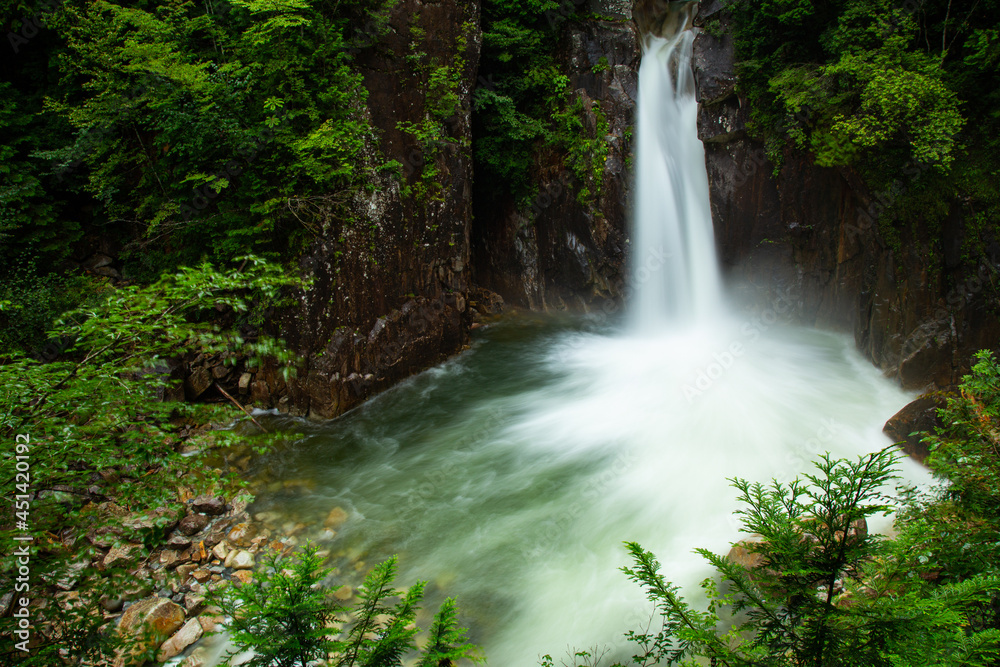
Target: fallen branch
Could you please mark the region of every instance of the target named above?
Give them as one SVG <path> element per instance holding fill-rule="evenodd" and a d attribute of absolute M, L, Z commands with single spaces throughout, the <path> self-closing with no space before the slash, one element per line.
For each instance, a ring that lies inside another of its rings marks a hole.
<path fill-rule="evenodd" d="M 252 416 L 252 414 L 216 382 L 215 381 L 214 385 L 222 395 L 232 402 L 237 407 L 259 428 L 265 433 L 269 432 Z"/>

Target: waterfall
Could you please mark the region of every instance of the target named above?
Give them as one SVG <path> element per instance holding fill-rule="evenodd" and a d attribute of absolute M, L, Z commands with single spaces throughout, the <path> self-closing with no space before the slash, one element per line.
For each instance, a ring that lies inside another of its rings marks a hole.
<path fill-rule="evenodd" d="M 666 579 L 679 585 L 694 605 L 700 604 L 697 583 L 713 573 L 694 547 L 725 554 L 742 536 L 736 494 L 726 479 L 787 482 L 802 474 L 821 453 L 850 458 L 888 446 L 881 424 L 911 399 L 860 356 L 849 337 L 789 326 L 778 315 L 790 309 L 783 296 L 757 314 L 741 316 L 725 307 L 714 243 L 704 149 L 697 137 L 697 108 L 691 64 L 696 3 L 642 0 L 648 8 L 639 89 L 631 299 L 628 326 L 512 318 L 482 330 L 467 352 L 395 386 L 328 425 L 276 420 L 306 436 L 258 463 L 256 512 L 278 513 L 272 529 L 301 523 L 300 544 L 310 539 L 327 551 L 339 585 L 359 586 L 365 570 L 387 556 L 398 554 L 402 584 L 429 579 L 427 611 L 447 596 L 457 596 L 466 622 L 494 666 L 531 667 L 544 652 L 560 658 L 590 647 L 610 661 L 628 659 L 636 650 L 624 632 L 647 628 L 655 616 L 641 589 L 630 584 L 618 568 L 629 564 L 621 542 L 637 541 L 658 555 Z M 335 506 L 346 509 L 351 518 L 334 534 L 322 522 Z M 928 478 L 916 463 L 902 463 L 902 478 L 911 484 Z M 274 479 L 289 480 L 292 490 L 272 488 Z M 427 628 L 430 612 L 418 620 Z"/>
<path fill-rule="evenodd" d="M 634 213 L 634 242 L 631 271 L 633 294 L 632 318 L 638 328 L 650 331 L 661 329 L 665 324 L 705 322 L 722 311 L 722 290 L 715 250 L 704 149 L 697 135 L 697 104 L 691 59 L 695 34 L 690 26 L 698 3 L 679 3 L 662 27 L 667 36 L 649 34 L 645 37 L 639 75 L 639 92 L 637 109 L 636 198 Z"/>

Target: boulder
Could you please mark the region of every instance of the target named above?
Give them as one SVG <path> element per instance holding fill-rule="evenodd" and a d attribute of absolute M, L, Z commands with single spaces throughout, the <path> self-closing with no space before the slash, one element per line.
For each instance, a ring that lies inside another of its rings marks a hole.
<path fill-rule="evenodd" d="M 933 433 L 936 428 L 941 426 L 941 422 L 938 416 L 937 410 L 946 406 L 946 398 L 936 394 L 927 394 L 908 404 L 887 421 L 884 426 L 883 432 L 896 442 L 907 455 L 921 463 L 925 461 L 930 452 L 927 445 L 922 442 L 922 436 L 913 434 L 923 432 Z"/>
<path fill-rule="evenodd" d="M 115 661 L 116 667 L 122 667 L 126 665 L 141 664 L 144 660 L 138 656 L 144 654 L 177 631 L 183 625 L 185 616 L 182 608 L 168 599 L 159 597 L 148 597 L 130 606 L 123 614 L 118 626 L 119 635 L 125 638 L 134 638 L 138 641 L 131 654 L 120 654 Z"/>
<path fill-rule="evenodd" d="M 224 620 L 222 616 L 217 613 L 215 608 L 207 610 L 197 618 L 199 622 L 202 626 L 205 632 L 208 633 L 215 632 L 219 625 L 221 625 Z"/>
<path fill-rule="evenodd" d="M 167 543 L 166 546 L 171 549 L 182 551 L 190 547 L 191 545 L 191 541 L 188 536 L 175 532 L 170 538 Z"/>
<path fill-rule="evenodd" d="M 193 593 L 189 593 L 184 596 L 184 606 L 186 613 L 190 616 L 196 615 L 203 611 L 206 605 L 204 596 Z"/>
<path fill-rule="evenodd" d="M 181 561 L 180 555 L 177 551 L 168 549 L 161 552 L 159 559 L 160 564 L 164 567 L 169 569 L 179 564 Z"/>
<path fill-rule="evenodd" d="M 241 570 L 253 569 L 255 561 L 253 554 L 245 550 L 233 550 L 227 557 L 225 561 L 225 567 Z"/>
<path fill-rule="evenodd" d="M 221 541 L 215 545 L 212 550 L 212 555 L 220 560 L 224 561 L 226 558 L 230 550 L 227 542 Z"/>
<path fill-rule="evenodd" d="M 160 647 L 159 653 L 157 655 L 157 661 L 164 662 L 180 654 L 189 646 L 202 637 L 203 629 L 196 617 L 188 620 L 185 624 L 166 641 Z"/>
<path fill-rule="evenodd" d="M 142 551 L 142 546 L 137 544 L 128 544 L 114 547 L 105 555 L 101 566 L 106 569 L 118 567 L 124 567 L 135 563 Z"/>
<path fill-rule="evenodd" d="M 120 527 L 104 525 L 93 529 L 87 532 L 86 538 L 93 546 L 106 549 L 111 547 L 123 536 Z"/>
<path fill-rule="evenodd" d="M 203 647 L 197 647 L 187 658 L 181 665 L 181 667 L 205 667 L 208 663 L 208 651 Z"/>
<path fill-rule="evenodd" d="M 195 535 L 206 527 L 209 521 L 208 517 L 203 514 L 193 513 L 186 516 L 181 520 L 178 529 L 181 533 L 187 536 Z"/>
<path fill-rule="evenodd" d="M 161 507 L 156 509 L 133 514 L 128 517 L 122 522 L 125 527 L 135 532 L 161 529 L 166 532 L 174 528 L 180 519 L 183 512 L 178 508 Z"/>
<path fill-rule="evenodd" d="M 226 538 L 229 542 L 238 546 L 248 546 L 258 531 L 252 524 L 246 523 L 240 523 L 235 526 L 227 533 Z"/>
<path fill-rule="evenodd" d="M 208 494 L 195 497 L 192 502 L 192 506 L 196 511 L 207 515 L 214 516 L 220 515 L 224 513 L 226 509 L 226 505 L 225 501 L 222 497 L 207 495 Z"/>
<path fill-rule="evenodd" d="M 208 570 L 204 569 L 199 569 L 192 572 L 190 576 L 195 579 L 199 583 L 205 583 L 211 578 L 212 574 Z"/>
<path fill-rule="evenodd" d="M 193 370 L 184 383 L 185 396 L 189 400 L 195 400 L 204 394 L 213 385 L 213 378 L 209 370 L 204 367 L 198 367 Z"/>
<path fill-rule="evenodd" d="M 334 598 L 340 601 L 346 601 L 351 599 L 354 595 L 352 587 L 348 585 L 344 585 L 334 591 Z"/>
<path fill-rule="evenodd" d="M 233 579 L 237 581 L 241 584 L 245 584 L 250 583 L 253 579 L 253 574 L 248 570 L 238 570 L 233 573 Z"/>
<path fill-rule="evenodd" d="M 75 562 L 71 563 L 67 566 L 66 571 L 60 579 L 56 582 L 56 586 L 63 591 L 70 591 L 75 587 L 85 569 L 89 566 L 90 562 L 89 556 Z"/>

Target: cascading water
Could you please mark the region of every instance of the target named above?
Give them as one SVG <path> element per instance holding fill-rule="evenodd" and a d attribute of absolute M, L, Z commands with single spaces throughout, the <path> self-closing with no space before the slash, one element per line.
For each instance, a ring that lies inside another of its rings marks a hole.
<path fill-rule="evenodd" d="M 637 325 L 648 331 L 660 330 L 668 323 L 705 321 L 720 314 L 722 298 L 721 285 L 715 252 L 704 149 L 697 135 L 697 104 L 691 59 L 695 34 L 690 28 L 696 3 L 683 3 L 671 12 L 665 28 L 674 32 L 665 36 L 645 35 L 639 77 L 639 96 L 637 109 L 636 192 L 632 270 L 634 293 L 632 316 Z"/>
<path fill-rule="evenodd" d="M 401 583 L 428 579 L 428 608 L 450 594 L 458 597 L 464 621 L 495 667 L 530 667 L 543 652 L 564 657 L 569 648 L 607 647 L 611 656 L 627 657 L 635 652 L 622 638 L 623 631 L 647 626 L 650 614 L 643 596 L 617 569 L 627 563 L 622 541 L 637 541 L 660 556 L 665 576 L 691 592 L 711 570 L 691 550 L 702 546 L 724 554 L 740 536 L 734 494 L 725 479 L 790 480 L 826 450 L 839 457 L 869 453 L 889 444 L 880 427 L 909 398 L 860 357 L 845 336 L 778 325 L 784 302 L 746 319 L 725 312 L 713 244 L 703 152 L 697 137 L 690 61 L 693 32 L 661 31 L 646 39 L 640 86 L 632 322 L 624 329 L 604 324 L 513 319 L 480 332 L 469 352 L 409 380 L 329 424 L 288 423 L 308 434 L 303 440 L 261 462 L 257 470 L 261 492 L 253 510 L 281 516 L 275 523 L 306 524 L 298 539 L 310 539 L 331 552 L 330 565 L 338 568 L 337 582 L 357 585 L 367 567 L 392 554 L 400 555 Z M 351 517 L 335 536 L 324 531 L 323 520 L 334 507 L 344 508 Z M 668 23 L 688 28 L 693 5 L 684 4 Z M 904 478 L 923 479 L 920 467 L 906 461 Z"/>

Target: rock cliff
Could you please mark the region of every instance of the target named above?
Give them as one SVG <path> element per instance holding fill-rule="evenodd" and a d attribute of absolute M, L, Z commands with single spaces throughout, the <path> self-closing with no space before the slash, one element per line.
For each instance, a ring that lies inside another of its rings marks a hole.
<path fill-rule="evenodd" d="M 369 396 L 459 350 L 467 342 L 469 325 L 466 296 L 469 288 L 470 226 L 472 213 L 471 100 L 480 51 L 479 2 L 463 0 L 403 0 L 392 11 L 388 33 L 376 36 L 356 55 L 369 93 L 365 109 L 375 130 L 368 159 L 372 182 L 353 201 L 341 203 L 347 214 L 331 215 L 299 262 L 313 283 L 296 307 L 278 310 L 276 332 L 305 357 L 296 378 L 284 380 L 273 364 L 248 369 L 229 385 L 252 404 L 317 418 L 335 417 Z M 430 76 L 443 71 L 458 84 L 449 89 L 429 84 Z M 437 134 L 432 140 L 420 135 L 424 131 Z"/>
<path fill-rule="evenodd" d="M 731 283 L 743 292 L 748 302 L 790 313 L 800 323 L 852 331 L 862 352 L 907 389 L 942 387 L 959 382 L 975 350 L 996 345 L 1000 330 L 990 278 L 994 267 L 973 265 L 962 257 L 961 248 L 967 222 L 956 213 L 940 226 L 918 218 L 900 232 L 901 237 L 889 244 L 879 229 L 879 214 L 908 188 L 914 187 L 921 168 L 916 165 L 900 174 L 891 190 L 873 193 L 851 169 L 817 167 L 808 155 L 788 149 L 778 172 L 766 157 L 762 145 L 747 136 L 748 103 L 737 92 L 733 45 L 722 1 L 712 0 L 701 6 L 699 20 L 718 19 L 717 28 L 699 35 L 695 44 L 695 64 L 701 107 L 698 130 L 705 143 L 715 229 L 721 260 Z M 996 246 L 987 250 L 995 267 L 1000 251 Z"/>
<path fill-rule="evenodd" d="M 597 124 L 591 103 L 597 102 L 608 123 L 606 139 L 610 150 L 603 170 L 603 189 L 593 202 L 580 203 L 573 174 L 564 167 L 564 157 L 551 149 L 537 152 L 532 175 L 538 185 L 538 195 L 529 206 L 520 206 L 512 199 L 495 195 L 489 183 L 478 183 L 472 239 L 473 277 L 477 285 L 499 293 L 508 303 L 539 310 L 600 308 L 614 311 L 623 295 L 629 194 L 631 183 L 631 132 L 636 95 L 639 46 L 629 3 L 613 0 L 593 0 L 587 8 L 593 19 L 569 25 L 563 32 L 559 60 L 565 64 L 571 90 L 584 102 L 586 132 L 595 133 Z"/>

